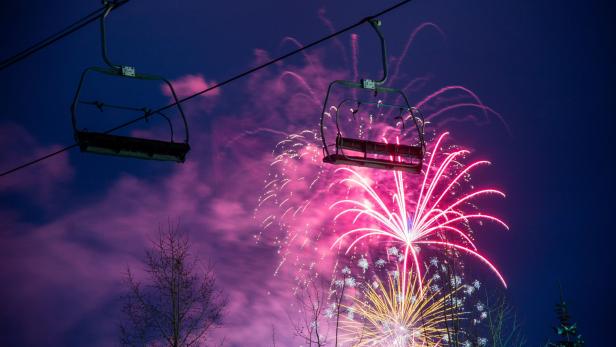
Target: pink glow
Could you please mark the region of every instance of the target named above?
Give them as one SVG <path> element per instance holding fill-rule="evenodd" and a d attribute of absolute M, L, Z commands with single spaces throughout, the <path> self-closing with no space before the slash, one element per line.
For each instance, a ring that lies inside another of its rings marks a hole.
<path fill-rule="evenodd" d="M 190 75 L 190 74 L 182 77 L 176 80 L 172 81 L 172 85 L 179 98 L 185 97 L 197 92 L 205 89 L 216 83 L 215 81 L 206 81 L 202 75 L 198 74 Z M 208 97 L 217 96 L 220 94 L 220 89 L 215 89 L 203 95 Z M 168 87 L 164 86 L 162 87 L 163 94 L 170 97 L 171 93 Z"/>
<path fill-rule="evenodd" d="M 366 194 L 330 183 L 340 180 L 341 172 L 322 166 L 318 135 L 313 130 L 319 109 L 313 95 L 320 101 L 326 86 L 332 79 L 351 78 L 353 72 L 326 66 L 320 56 L 312 51 L 306 56 L 306 64 L 292 65 L 280 64 L 254 75 L 234 87 L 245 99 L 246 108 L 231 105 L 224 99 L 232 93 L 209 93 L 186 105 L 191 122 L 191 138 L 197 139 L 186 164 L 173 166 L 150 163 L 151 172 L 146 173 L 128 168 L 118 168 L 95 189 L 85 191 L 71 184 L 74 176 L 82 172 L 73 168 L 87 158 L 76 151 L 42 163 L 39 168 L 6 177 L 0 191 L 23 194 L 42 200 L 44 211 L 36 222 L 27 221 L 9 206 L 1 213 L 4 233 L 0 237 L 0 261 L 9 265 L 0 276 L 5 291 L 11 298 L 4 310 L 23 313 L 14 319 L 17 325 L 28 327 L 23 345 L 62 345 L 63 338 L 86 326 L 99 335 L 98 347 L 117 344 L 116 305 L 124 289 L 122 281 L 125 268 L 142 269 L 141 259 L 157 226 L 179 220 L 195 245 L 194 252 L 204 261 L 212 259 L 220 286 L 231 297 L 224 325 L 216 334 L 221 337 L 226 335 L 228 344 L 244 346 L 248 340 L 255 345 L 267 345 L 271 342 L 272 326 L 276 327 L 277 345 L 296 346 L 288 320 L 293 299 L 291 291 L 297 277 L 301 277 L 312 264 L 315 273 L 327 275 L 335 268 L 337 251 L 329 249 L 341 230 L 352 230 L 352 219 L 358 224 L 371 216 L 358 213 L 365 209 L 357 205 L 356 217 L 342 215 L 334 224 L 332 212 L 326 208 L 340 199 L 358 200 Z M 36 157 L 57 147 L 48 142 L 39 142 L 9 126 L 2 125 L 0 141 L 10 149 L 0 161 L 6 169 L 26 157 Z M 174 80 L 181 96 L 213 83 L 196 73 Z M 396 189 L 389 173 L 358 169 L 369 185 L 378 185 L 377 191 Z M 253 65 L 262 63 L 269 58 L 267 51 L 256 49 Z M 408 190 L 405 202 L 411 210 L 418 193 Z M 106 165 L 117 159 L 87 157 L 90 161 Z M 296 149 L 296 154 L 281 155 L 283 145 Z M 115 316 L 96 321 L 98 311 Z M 425 95 L 425 89 L 412 85 L 418 89 L 413 98 Z M 417 267 L 422 254 L 416 254 L 412 261 Z M 207 112 L 213 105 L 225 107 L 215 112 Z M 432 129 L 439 129 L 443 123 L 432 122 Z M 266 201 L 257 202 L 259 194 L 268 196 Z M 264 228 L 261 238 L 252 238 Z M 339 54 L 334 45 L 327 50 Z M 408 217 L 396 217 L 397 224 Z M 407 256 L 411 259 L 413 250 L 409 248 Z M 404 178 L 412 185 L 417 180 Z M 465 246 L 469 242 L 459 235 Z M 458 216 L 452 210 L 447 216 Z"/>

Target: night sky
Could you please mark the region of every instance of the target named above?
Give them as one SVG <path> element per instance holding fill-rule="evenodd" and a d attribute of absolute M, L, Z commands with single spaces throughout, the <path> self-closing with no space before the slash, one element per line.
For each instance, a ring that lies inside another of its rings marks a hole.
<path fill-rule="evenodd" d="M 279 77 L 285 70 L 301 74 L 321 101 L 327 81 L 338 76 L 349 78 L 349 32 L 308 52 L 308 58 L 299 55 L 185 104 L 191 132 L 191 151 L 185 164 L 142 161 L 80 153 L 75 149 L 0 179 L 0 346 L 107 346 L 117 344 L 117 323 L 121 316 L 122 277 L 127 266 L 138 269 L 150 236 L 169 221 L 179 221 L 195 245 L 195 254 L 216 264 L 216 277 L 230 299 L 225 325 L 215 333 L 216 340 L 225 336 L 228 346 L 270 346 L 272 326 L 276 327 L 280 345 L 294 345 L 285 309 L 290 297 L 288 280 L 272 277 L 279 260 L 273 246 L 253 242 L 260 225 L 252 218 L 274 145 L 286 134 L 317 125 L 320 106 L 296 106 L 289 97 L 298 86 L 280 87 Z M 492 230 L 478 234 L 479 243 L 509 281 L 507 296 L 523 322 L 530 347 L 544 344 L 551 335 L 560 280 L 572 315 L 589 346 L 609 346 L 614 304 L 607 297 L 615 290 L 611 196 L 615 193 L 611 148 L 615 116 L 611 82 L 614 78 L 613 11 L 607 1 L 493 1 L 417 0 L 381 18 L 392 62 L 396 62 L 411 32 L 426 21 L 434 24 L 419 33 L 400 67 L 397 83 L 400 87 L 419 76 L 427 81 L 409 96 L 414 103 L 444 86 L 459 85 L 469 88 L 502 117 L 483 119 L 480 110 L 466 109 L 451 113 L 438 131 L 450 130 L 456 142 L 473 149 L 476 157 L 490 159 L 494 164 L 473 178 L 507 191 L 507 198 L 488 207 L 508 221 L 511 231 Z M 250 1 L 230 2 L 133 0 L 109 16 L 109 55 L 119 63 L 137 66 L 138 71 L 160 74 L 172 80 L 183 97 L 296 47 L 286 36 L 305 44 L 329 33 L 328 23 L 339 29 L 395 3 L 390 1 Z M 101 63 L 97 24 L 93 24 L 0 73 L 2 114 L 0 120 L 0 172 L 73 142 L 69 108 L 83 68 Z M 3 2 L 0 8 L 0 56 L 2 60 L 99 7 L 99 2 L 69 1 L 58 4 L 40 1 Z M 90 83 L 90 92 L 115 93 L 164 106 L 170 99 L 160 84 L 152 83 L 130 89 L 109 78 Z M 366 24 L 358 29 L 360 73 L 378 75 L 379 54 L 374 35 Z M 88 127 L 106 127 L 117 122 L 84 117 Z M 142 124 L 129 129 L 132 135 L 150 129 Z"/>

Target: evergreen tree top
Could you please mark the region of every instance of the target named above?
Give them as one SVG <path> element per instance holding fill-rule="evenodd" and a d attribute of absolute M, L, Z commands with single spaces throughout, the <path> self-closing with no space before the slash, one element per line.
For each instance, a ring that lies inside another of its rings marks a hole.
<path fill-rule="evenodd" d="M 555 343 L 548 343 L 548 347 L 584 347 L 584 342 L 582 337 L 577 330 L 577 323 L 572 323 L 570 313 L 569 315 L 568 307 L 563 295 L 562 286 L 560 287 L 560 302 L 555 305 L 555 310 L 559 323 L 554 329 L 560 340 Z"/>

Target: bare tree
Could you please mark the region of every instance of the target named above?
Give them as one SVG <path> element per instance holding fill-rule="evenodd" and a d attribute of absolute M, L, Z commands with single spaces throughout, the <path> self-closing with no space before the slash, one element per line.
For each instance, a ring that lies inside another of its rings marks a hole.
<path fill-rule="evenodd" d="M 341 312 L 342 302 L 344 298 L 344 294 L 346 287 L 347 283 L 346 281 L 342 281 L 339 292 L 334 290 L 334 294 L 333 298 L 335 302 L 335 314 L 336 318 L 335 331 L 335 339 L 334 346 L 337 347 L 338 345 L 338 340 L 339 334 L 338 334 L 340 326 L 340 316 Z M 363 329 L 359 341 L 363 340 Z"/>
<path fill-rule="evenodd" d="M 491 304 L 487 295 L 486 298 L 488 308 L 487 323 L 488 331 L 491 342 L 490 346 L 497 347 L 520 347 L 526 345 L 526 339 L 522 331 L 522 326 L 517 317 L 517 315 L 513 308 L 508 304 L 504 296 L 497 298 L 493 304 Z"/>
<path fill-rule="evenodd" d="M 272 347 L 276 347 L 276 333 L 274 325 L 272 325 Z"/>
<path fill-rule="evenodd" d="M 304 286 L 300 288 L 296 296 L 296 301 L 301 314 L 301 319 L 293 322 L 296 335 L 304 339 L 308 346 L 315 346 L 320 347 L 325 345 L 327 338 L 323 330 L 326 329 L 322 321 L 328 302 L 328 298 L 326 285 L 322 279 L 318 278 L 310 281 Z"/>
<path fill-rule="evenodd" d="M 129 268 L 126 281 L 129 288 L 123 308 L 126 320 L 120 325 L 122 346 L 151 346 L 186 347 L 203 345 L 210 330 L 220 325 L 227 301 L 217 289 L 211 265 L 205 268 L 201 264 L 190 252 L 190 245 L 186 235 L 180 233 L 177 228 L 170 225 L 166 231 L 159 229 L 158 239 L 153 242 L 153 248 L 146 251 L 145 264 L 147 276 L 147 283 L 138 282 Z M 198 266 L 203 271 L 198 271 Z"/>
<path fill-rule="evenodd" d="M 300 337 L 309 347 L 314 346 L 319 347 L 329 345 L 338 346 L 338 334 L 340 323 L 340 318 L 342 306 L 342 302 L 347 284 L 345 280 L 339 280 L 337 285 L 332 288 L 331 284 L 320 276 L 315 276 L 298 289 L 296 296 L 296 302 L 301 318 L 296 320 L 290 317 L 296 336 Z M 329 341 L 329 336 L 333 329 L 334 337 L 333 341 Z"/>

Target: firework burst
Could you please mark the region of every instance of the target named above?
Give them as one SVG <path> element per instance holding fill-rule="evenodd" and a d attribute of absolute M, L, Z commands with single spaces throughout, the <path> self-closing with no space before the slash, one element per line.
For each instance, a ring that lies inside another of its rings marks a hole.
<path fill-rule="evenodd" d="M 353 305 L 346 307 L 354 312 L 356 319 L 346 319 L 342 321 L 341 330 L 343 340 L 354 346 L 430 347 L 439 346 L 443 343 L 443 337 L 448 335 L 448 327 L 463 314 L 448 303 L 455 291 L 439 297 L 437 293 L 422 291 L 416 282 L 424 282 L 419 277 L 417 281 L 410 280 L 404 285 L 399 277 L 389 275 L 387 285 L 378 279 L 373 285 L 367 286 L 362 299 L 352 298 Z M 431 281 L 427 281 L 422 285 L 429 286 Z M 408 277 L 413 277 L 413 273 L 408 272 Z"/>
<path fill-rule="evenodd" d="M 368 179 L 354 170 L 343 168 L 337 170 L 349 174 L 340 183 L 359 188 L 369 199 L 343 199 L 332 204 L 330 208 L 343 207 L 344 209 L 335 216 L 335 220 L 347 215 L 353 215 L 352 224 L 360 221 L 370 226 L 354 228 L 344 233 L 336 239 L 332 246 L 341 245 L 344 240 L 352 239 L 346 250 L 346 254 L 362 240 L 370 238 L 383 238 L 401 244 L 404 249 L 404 268 L 406 271 L 409 258 L 414 265 L 419 278 L 421 278 L 421 269 L 419 255 L 419 247 L 423 245 L 437 247 L 447 250 L 455 250 L 472 256 L 487 265 L 496 275 L 506 288 L 506 281 L 494 265 L 479 252 L 471 237 L 470 220 L 493 221 L 508 229 L 507 225 L 500 219 L 494 216 L 475 211 L 471 213 L 467 212 L 464 207 L 478 197 L 485 195 L 506 196 L 501 191 L 494 189 L 472 190 L 450 201 L 449 197 L 456 194 L 454 188 L 460 185 L 461 181 L 477 166 L 489 164 L 489 161 L 476 161 L 469 165 L 460 165 L 459 160 L 468 150 L 456 150 L 446 155 L 444 160 L 438 166 L 434 160 L 443 140 L 447 133 L 443 133 L 438 139 L 425 172 L 418 197 L 411 212 L 407 207 L 407 199 L 402 172 L 392 171 L 396 191 L 393 195 L 394 208 L 390 208 L 378 192 L 373 188 Z M 452 173 L 454 164 L 463 167 L 456 173 Z M 406 276 L 402 276 L 402 284 L 404 289 Z"/>
<path fill-rule="evenodd" d="M 350 230 L 353 226 L 340 220 L 331 224 L 331 212 L 322 206 L 329 206 L 339 200 L 361 198 L 362 193 L 331 189 L 331 184 L 339 179 L 339 173 L 322 161 L 322 140 L 315 117 L 322 107 L 321 95 L 330 79 L 358 79 L 361 72 L 357 69 L 359 40 L 357 35 L 351 35 L 353 70 L 348 72 L 327 69 L 317 55 L 306 55 L 306 66 L 286 66 L 272 79 L 267 76 L 257 84 L 264 86 L 268 96 L 266 104 L 260 99 L 254 101 L 259 111 L 270 116 L 263 124 L 277 124 L 281 119 L 286 121 L 282 132 L 277 127 L 252 129 L 240 136 L 253 136 L 257 133 L 267 133 L 272 138 L 282 137 L 273 149 L 267 176 L 264 180 L 262 193 L 254 210 L 254 217 L 261 227 L 254 236 L 256 241 L 272 245 L 278 249 L 279 261 L 274 271 L 274 275 L 289 274 L 299 282 L 304 282 L 316 272 L 328 276 L 346 265 L 352 266 L 363 255 L 353 253 L 346 257 L 338 257 L 338 248 L 334 254 L 330 248 L 335 238 L 334 230 Z M 484 105 L 472 91 L 462 86 L 448 86 L 432 91 L 426 89 L 431 78 L 427 75 L 412 79 L 402 90 L 413 94 L 416 99 L 412 104 L 416 105 L 426 117 L 426 124 L 435 129 L 452 119 L 477 122 L 476 111 L 485 115 L 496 113 Z M 383 120 L 398 117 L 397 111 L 392 109 L 389 113 L 363 103 L 360 112 L 354 113 L 355 106 L 343 107 L 339 111 L 345 125 L 345 133 L 358 138 L 391 137 L 391 127 L 382 127 Z M 410 36 L 393 69 L 392 81 L 403 76 L 404 69 L 401 65 L 417 35 L 424 30 L 440 29 L 432 23 L 422 23 Z M 390 171 L 357 171 L 382 186 L 393 186 Z M 408 127 L 399 135 L 399 140 L 404 143 L 414 142 L 412 127 Z M 471 109 L 471 119 L 456 112 L 464 109 Z M 418 191 L 412 189 L 410 200 L 415 200 Z M 245 160 L 249 151 L 235 154 Z M 284 42 L 301 45 L 298 41 L 288 38 Z M 335 97 L 344 99 L 349 95 L 338 95 Z M 433 132 L 425 138 L 434 137 Z M 368 252 L 361 252 L 368 258 Z"/>

